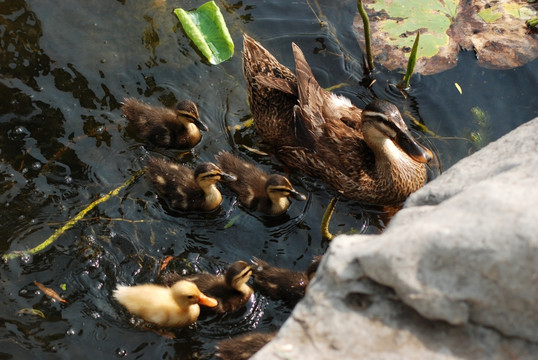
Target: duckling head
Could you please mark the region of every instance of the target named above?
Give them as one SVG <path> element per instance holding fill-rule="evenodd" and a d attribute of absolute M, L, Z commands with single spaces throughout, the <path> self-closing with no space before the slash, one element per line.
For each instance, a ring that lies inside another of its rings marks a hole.
<path fill-rule="evenodd" d="M 247 262 L 243 261 L 235 261 L 227 270 L 225 276 L 225 283 L 237 290 L 250 293 L 252 290 L 246 284 L 250 278 L 252 274 L 252 270 L 250 266 Z"/>
<path fill-rule="evenodd" d="M 204 162 L 197 166 L 195 170 L 194 176 L 197 182 L 202 189 L 206 189 L 212 186 L 218 182 L 230 182 L 238 180 L 234 175 L 231 175 L 224 172 L 216 165 L 210 162 Z"/>
<path fill-rule="evenodd" d="M 192 305 L 198 304 L 203 305 L 209 307 L 214 307 L 218 305 L 217 300 L 209 297 L 202 293 L 197 286 L 193 283 L 189 281 L 182 280 L 175 283 L 171 288 L 173 298 L 177 302 L 180 307 L 185 309 Z"/>
<path fill-rule="evenodd" d="M 274 204 L 278 204 L 285 199 L 286 201 L 290 197 L 297 200 L 302 201 L 306 200 L 306 196 L 300 193 L 295 190 L 287 178 L 281 175 L 277 174 L 272 174 L 268 179 L 266 183 L 266 191 L 268 196 Z M 288 207 L 290 202 L 287 202 Z"/>
<path fill-rule="evenodd" d="M 363 109 L 362 114 L 362 130 L 365 140 L 374 152 L 380 151 L 390 156 L 399 156 L 402 152 L 415 161 L 421 163 L 426 163 L 431 160 L 433 156 L 430 150 L 419 144 L 414 138 L 408 129 L 397 107 L 393 104 L 384 100 L 374 100 Z"/>
<path fill-rule="evenodd" d="M 208 128 L 200 119 L 197 106 L 192 101 L 188 100 L 183 100 L 178 102 L 176 106 L 176 113 L 178 117 L 182 119 L 188 123 L 192 123 L 199 129 L 203 131 L 208 131 Z"/>

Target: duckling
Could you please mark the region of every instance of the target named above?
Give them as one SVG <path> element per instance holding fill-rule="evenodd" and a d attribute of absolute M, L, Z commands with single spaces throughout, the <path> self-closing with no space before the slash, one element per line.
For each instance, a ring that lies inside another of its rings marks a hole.
<path fill-rule="evenodd" d="M 146 284 L 134 286 L 119 286 L 115 289 L 113 294 L 114 298 L 130 312 L 148 322 L 165 327 L 184 327 L 196 321 L 200 312 L 199 304 L 209 307 L 214 307 L 218 305 L 217 300 L 209 297 L 202 293 L 194 283 L 187 281 L 181 281 L 176 283 L 171 287 L 160 286 L 153 284 Z"/>
<path fill-rule="evenodd" d="M 222 201 L 222 196 L 216 185 L 217 182 L 224 182 L 235 181 L 236 177 L 223 172 L 219 167 L 212 163 L 208 162 L 202 163 L 196 167 L 195 171 L 185 166 L 181 165 L 159 158 L 153 158 L 149 161 L 147 170 L 152 181 L 157 191 L 161 197 L 167 199 L 171 207 L 181 210 L 190 210 L 211 211 L 218 207 Z"/>
<path fill-rule="evenodd" d="M 219 165 L 224 171 L 237 177 L 237 181 L 233 182 L 228 185 L 238 196 L 239 202 L 244 206 L 252 210 L 259 211 L 271 215 L 279 215 L 286 211 L 290 205 L 290 197 L 302 201 L 306 200 L 305 196 L 294 189 L 287 178 L 278 174 L 269 174 L 253 164 L 249 162 L 242 160 L 227 152 L 222 151 L 215 156 Z"/>
<path fill-rule="evenodd" d="M 246 261 L 236 261 L 229 266 L 224 275 L 202 274 L 191 275 L 186 277 L 176 273 L 164 273 L 161 278 L 162 284 L 170 286 L 178 281 L 183 280 L 191 281 L 197 285 L 202 292 L 218 300 L 218 305 L 208 310 L 218 313 L 227 313 L 235 311 L 247 303 L 251 296 L 253 291 L 247 284 L 253 271 Z"/>
<path fill-rule="evenodd" d="M 257 332 L 253 332 L 236 336 L 232 338 L 220 341 L 216 346 L 217 351 L 216 356 L 223 360 L 247 360 L 273 339 L 276 335 L 276 332 L 269 333 Z"/>
<path fill-rule="evenodd" d="M 412 193 L 424 185 L 427 178 L 426 164 L 432 157 L 431 151 L 420 145 L 413 137 L 405 124 L 397 107 L 387 101 L 375 100 L 362 110 L 354 106 L 349 99 L 324 90 L 317 82 L 301 50 L 296 44 L 292 44 L 296 68 L 296 76 L 260 44 L 247 35 L 244 35 L 243 70 L 247 86 L 248 98 L 256 129 L 263 142 L 273 147 L 283 163 L 308 175 L 319 178 L 336 191 L 353 200 L 374 205 L 393 205 L 401 203 Z"/>
<path fill-rule="evenodd" d="M 122 107 L 123 114 L 125 115 L 136 130 L 140 137 L 145 139 L 159 146 L 170 148 L 184 149 L 191 148 L 201 141 L 201 136 L 200 130 L 208 131 L 208 127 L 200 120 L 197 107 L 191 100 L 183 100 L 178 102 L 174 110 L 161 107 L 156 107 L 145 104 L 133 98 L 125 98 Z"/>
<path fill-rule="evenodd" d="M 251 261 L 253 265 L 254 282 L 271 298 L 284 300 L 287 304 L 293 307 L 298 301 L 304 297 L 308 284 L 315 274 L 319 266 L 321 260 L 321 256 L 316 256 L 308 267 L 305 272 L 298 272 L 287 269 L 270 266 L 267 262 L 254 257 Z"/>

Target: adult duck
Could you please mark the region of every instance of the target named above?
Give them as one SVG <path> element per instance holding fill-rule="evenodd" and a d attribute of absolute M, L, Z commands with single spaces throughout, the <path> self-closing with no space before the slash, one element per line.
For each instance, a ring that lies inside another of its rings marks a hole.
<path fill-rule="evenodd" d="M 398 204 L 425 184 L 427 177 L 426 164 L 432 157 L 431 151 L 418 144 L 409 131 L 397 107 L 386 101 L 376 99 L 362 110 L 352 105 L 349 99 L 324 90 L 317 82 L 301 50 L 296 44 L 292 44 L 296 68 L 296 76 L 260 44 L 247 35 L 244 35 L 243 66 L 251 112 L 255 120 L 256 129 L 263 142 L 273 147 L 281 160 L 287 165 L 311 176 L 319 178 L 344 196 L 363 203 L 382 205 Z"/>
<path fill-rule="evenodd" d="M 197 106 L 191 100 L 183 100 L 178 102 L 174 109 L 151 106 L 133 98 L 125 98 L 121 108 L 124 115 L 130 122 L 140 137 L 158 146 L 170 148 L 182 149 L 191 148 L 200 142 L 202 136 L 200 130 L 208 131 L 207 126 L 200 120 Z"/>

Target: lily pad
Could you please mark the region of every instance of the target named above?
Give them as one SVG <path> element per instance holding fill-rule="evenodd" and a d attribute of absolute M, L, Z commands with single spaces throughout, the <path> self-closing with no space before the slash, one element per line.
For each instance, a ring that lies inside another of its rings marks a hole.
<path fill-rule="evenodd" d="M 514 0 L 498 0 L 491 6 L 480 0 L 409 0 L 405 1 L 385 0 L 362 0 L 369 17 L 372 36 L 372 48 L 374 60 L 390 70 L 405 69 L 414 37 L 419 31 L 421 38 L 415 71 L 424 74 L 431 74 L 446 70 L 456 66 L 458 53 L 461 49 L 475 51 L 480 65 L 490 68 L 505 69 L 520 66 L 538 57 L 538 40 L 527 32 L 524 21 L 537 12 L 531 4 Z M 364 49 L 363 27 L 361 17 L 357 14 L 354 21 L 354 28 L 360 45 Z"/>
<path fill-rule="evenodd" d="M 214 1 L 209 1 L 193 11 L 186 11 L 180 8 L 175 9 L 174 12 L 181 23 L 186 34 L 194 43 L 200 51 L 208 60 L 212 64 L 218 64 L 229 59 L 233 55 L 234 49 L 234 44 L 220 10 Z"/>

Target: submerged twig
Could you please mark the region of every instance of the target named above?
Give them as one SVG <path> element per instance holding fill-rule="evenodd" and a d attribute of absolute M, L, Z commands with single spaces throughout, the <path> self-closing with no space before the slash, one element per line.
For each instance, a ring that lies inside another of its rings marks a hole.
<path fill-rule="evenodd" d="M 372 52 L 371 45 L 371 36 L 369 24 L 369 19 L 367 14 L 364 8 L 361 0 L 357 0 L 357 5 L 358 11 L 362 19 L 363 23 L 364 34 L 367 59 L 367 67 L 369 72 L 372 72 L 374 69 L 374 65 Z"/>
<path fill-rule="evenodd" d="M 53 235 L 52 235 L 40 244 L 33 248 L 25 251 L 16 251 L 6 254 L 2 257 L 4 261 L 13 259 L 21 256 L 34 254 L 40 252 L 52 244 L 65 232 L 74 226 L 79 221 L 90 211 L 98 205 L 109 200 L 112 197 L 117 195 L 122 190 L 138 179 L 145 172 L 145 168 L 135 173 L 133 176 L 120 186 L 98 199 L 94 201 L 81 211 L 73 218 L 60 228 L 55 231 Z"/>
<path fill-rule="evenodd" d="M 332 215 L 334 212 L 339 196 L 332 198 L 323 216 L 321 224 L 321 231 L 322 237 L 331 240 L 336 236 L 329 232 L 329 226 Z"/>

